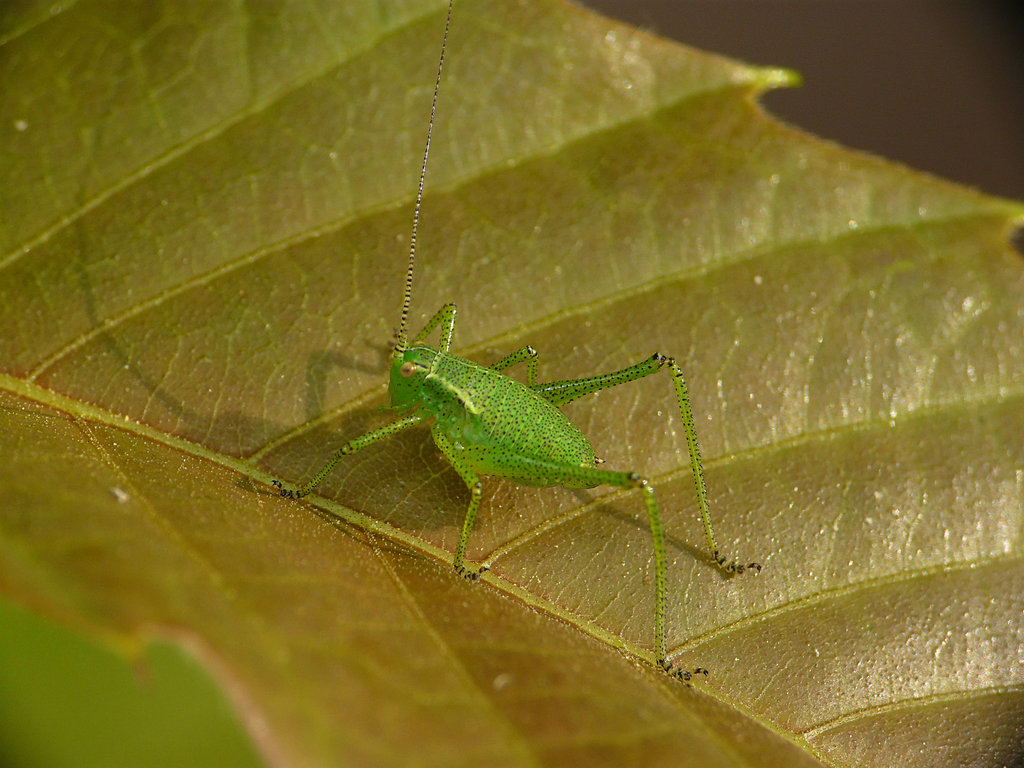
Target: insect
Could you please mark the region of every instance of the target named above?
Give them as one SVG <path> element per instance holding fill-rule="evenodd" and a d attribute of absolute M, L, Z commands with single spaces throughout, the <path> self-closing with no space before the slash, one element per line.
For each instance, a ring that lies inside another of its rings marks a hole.
<path fill-rule="evenodd" d="M 602 469 L 589 441 L 558 408 L 585 395 L 634 381 L 664 369 L 670 374 L 683 423 L 706 543 L 718 568 L 729 574 L 761 570 L 758 563 L 741 564 L 721 554 L 712 525 L 695 426 L 683 373 L 671 358 L 657 353 L 619 371 L 584 378 L 545 383 L 537 383 L 538 353 L 527 345 L 487 367 L 450 353 L 456 314 L 455 304 L 445 304 L 410 341 L 407 335 L 416 253 L 416 239 L 428 160 L 454 0 L 449 1 L 416 198 L 400 321 L 393 343 L 389 387 L 392 409 L 404 414 L 391 423 L 345 442 L 305 486 L 292 490 L 276 479 L 273 483 L 283 497 L 297 499 L 310 494 L 343 458 L 420 423 L 432 421 L 431 437 L 467 487 L 470 497 L 453 560 L 454 569 L 468 579 L 477 579 L 482 571 L 465 563 L 466 548 L 482 498 L 482 475 L 500 476 L 521 485 L 590 488 L 602 485 L 639 490 L 643 497 L 652 537 L 655 566 L 655 656 L 660 668 L 686 681 L 695 673 L 708 674 L 702 667 L 691 672 L 675 668 L 667 658 L 666 632 L 667 561 L 663 527 L 654 490 L 648 480 L 636 472 Z M 526 363 L 526 385 L 504 373 L 508 368 Z M 436 347 L 426 340 L 436 330 L 440 335 Z"/>

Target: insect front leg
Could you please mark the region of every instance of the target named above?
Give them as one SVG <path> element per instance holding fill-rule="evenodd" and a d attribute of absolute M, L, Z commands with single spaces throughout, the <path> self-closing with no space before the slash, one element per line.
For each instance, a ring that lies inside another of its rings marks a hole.
<path fill-rule="evenodd" d="M 439 426 L 435 425 L 431 433 L 438 448 L 442 452 L 465 483 L 470 492 L 471 496 L 454 556 L 453 565 L 456 571 L 467 579 L 476 580 L 487 568 L 473 569 L 465 567 L 465 553 L 469 536 L 479 508 L 482 496 L 482 485 L 480 479 L 470 466 L 463 460 L 462 451 L 454 446 Z"/>
<path fill-rule="evenodd" d="M 421 342 L 440 324 L 440 331 L 439 350 L 445 352 L 449 350 L 453 336 L 456 311 L 456 304 L 448 303 L 441 307 L 424 327 L 413 339 L 411 343 L 416 344 Z"/>
<path fill-rule="evenodd" d="M 728 558 L 720 552 L 710 514 L 707 491 L 702 466 L 699 445 L 687 387 L 682 372 L 672 358 L 656 353 L 651 357 L 621 370 L 592 377 L 541 384 L 531 388 L 554 405 L 563 405 L 585 395 L 622 384 L 638 380 L 665 368 L 670 372 L 683 422 L 693 477 L 707 546 L 715 563 L 727 574 L 742 573 L 747 570 L 760 571 L 762 566 L 754 561 L 744 564 Z"/>
<path fill-rule="evenodd" d="M 421 414 L 415 414 L 400 419 L 349 441 L 342 445 L 331 458 L 311 480 L 299 489 L 291 489 L 285 488 L 283 483 L 276 479 L 272 481 L 272 485 L 277 488 L 283 497 L 297 499 L 308 495 L 330 473 L 343 457 L 355 453 L 363 448 L 393 435 L 424 420 L 425 416 Z"/>

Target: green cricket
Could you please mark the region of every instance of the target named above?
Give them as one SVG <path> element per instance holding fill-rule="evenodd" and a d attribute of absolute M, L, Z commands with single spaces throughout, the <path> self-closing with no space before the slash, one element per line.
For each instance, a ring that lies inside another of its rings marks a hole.
<path fill-rule="evenodd" d="M 467 579 L 476 580 L 484 570 L 466 564 L 466 548 L 482 498 L 481 475 L 500 476 L 520 485 L 539 487 L 561 485 L 573 488 L 592 488 L 603 485 L 642 492 L 652 537 L 655 566 L 655 620 L 654 649 L 659 667 L 685 682 L 695 674 L 708 674 L 704 667 L 689 671 L 676 668 L 667 658 L 666 631 L 667 562 L 664 532 L 654 490 L 649 481 L 636 472 L 601 469 L 589 440 L 557 407 L 597 391 L 632 382 L 664 369 L 670 374 L 683 423 L 706 545 L 716 566 L 728 575 L 761 570 L 759 563 L 740 564 L 720 553 L 712 523 L 694 420 L 684 375 L 673 359 L 658 353 L 621 370 L 596 376 L 537 384 L 538 352 L 527 345 L 487 367 L 450 353 L 457 307 L 447 302 L 409 342 L 408 327 L 416 252 L 416 239 L 428 160 L 454 0 L 449 0 L 415 203 L 400 322 L 394 337 L 389 386 L 391 409 L 407 414 L 388 424 L 345 442 L 306 485 L 292 490 L 276 479 L 273 483 L 283 497 L 297 499 L 309 495 L 344 457 L 432 418 L 431 437 L 470 491 L 470 499 L 453 559 L 454 570 Z M 508 368 L 523 363 L 527 364 L 526 385 L 504 373 Z M 436 348 L 425 341 L 437 328 L 440 336 Z"/>

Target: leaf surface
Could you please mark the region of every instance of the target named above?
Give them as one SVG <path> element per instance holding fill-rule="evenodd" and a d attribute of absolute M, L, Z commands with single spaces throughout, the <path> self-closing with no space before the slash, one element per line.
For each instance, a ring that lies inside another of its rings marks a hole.
<path fill-rule="evenodd" d="M 730 553 L 765 564 L 761 575 L 722 579 L 704 551 L 683 432 L 667 375 L 602 392 L 565 408 L 610 466 L 649 476 L 663 510 L 669 547 L 669 645 L 676 664 L 711 669 L 709 680 L 690 690 L 652 667 L 653 559 L 638 493 L 523 488 L 489 477 L 468 557 L 491 567 L 481 584 L 464 583 L 449 567 L 469 493 L 420 428 L 349 456 L 306 502 L 277 498 L 268 480 L 305 481 L 344 440 L 382 424 L 390 335 L 398 320 L 409 226 L 444 12 L 439 1 L 243 7 L 82 2 L 53 13 L 27 2 L 0 18 L 2 178 L 0 193 L 0 442 L 0 585 L 12 597 L 132 650 L 152 636 L 177 637 L 218 675 L 270 762 L 287 765 L 956 765 L 1010 762 L 1024 750 L 1024 565 L 1024 269 L 1005 239 L 1024 209 L 824 143 L 770 120 L 754 99 L 792 76 L 694 52 L 558 2 L 458 2 L 422 210 L 412 324 L 417 328 L 445 301 L 458 303 L 455 349 L 485 363 L 528 343 L 540 350 L 543 381 L 620 369 L 657 351 L 674 356 L 688 376 L 720 543 Z"/>

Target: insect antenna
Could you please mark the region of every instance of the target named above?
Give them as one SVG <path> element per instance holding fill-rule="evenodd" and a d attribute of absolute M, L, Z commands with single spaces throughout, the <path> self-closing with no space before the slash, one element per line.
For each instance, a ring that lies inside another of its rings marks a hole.
<path fill-rule="evenodd" d="M 399 327 L 395 334 L 393 358 L 397 359 L 405 353 L 408 331 L 407 329 L 413 279 L 418 228 L 433 127 L 435 120 L 436 111 L 448 36 L 451 22 L 454 0 L 449 0 L 445 25 L 436 77 L 434 87 L 425 145 L 413 216 L 407 272 L 405 282 L 403 304 Z"/>

